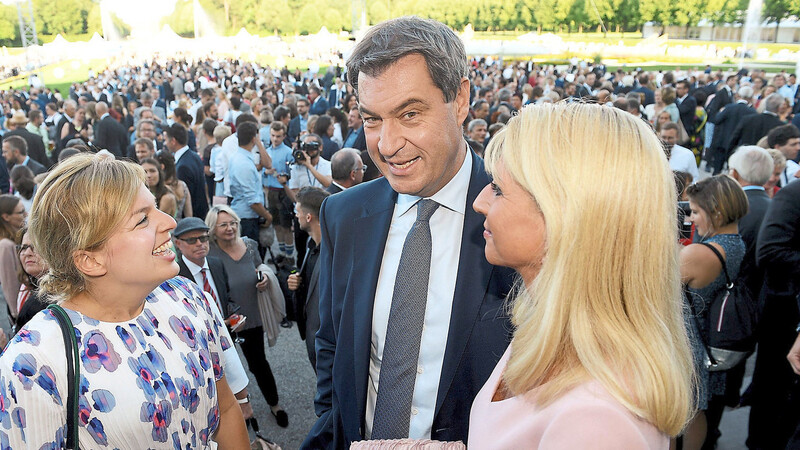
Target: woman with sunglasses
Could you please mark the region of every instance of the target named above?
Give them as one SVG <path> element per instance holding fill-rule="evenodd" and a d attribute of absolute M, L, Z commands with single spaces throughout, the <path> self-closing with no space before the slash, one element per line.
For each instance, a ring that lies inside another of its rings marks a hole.
<path fill-rule="evenodd" d="M 242 350 L 248 363 L 249 369 L 254 376 L 279 426 L 288 427 L 288 414 L 279 406 L 279 396 L 275 380 L 265 354 L 264 341 L 264 327 L 261 321 L 258 305 L 257 291 L 264 291 L 268 286 L 268 278 L 265 271 L 269 269 L 264 265 L 258 249 L 258 244 L 249 238 L 240 234 L 240 220 L 237 214 L 227 205 L 215 205 L 209 212 L 206 218 L 211 242 L 210 255 L 220 259 L 228 275 L 230 298 L 235 299 L 240 308 L 239 313 L 247 317 L 246 322 L 237 333 Z"/>
<path fill-rule="evenodd" d="M 9 316 L 13 323 L 16 319 L 18 312 L 16 302 L 21 283 L 18 278 L 19 262 L 16 249 L 15 237 L 19 230 L 26 224 L 27 213 L 19 197 L 3 193 L 0 197 L 0 286 L 6 299 Z"/>

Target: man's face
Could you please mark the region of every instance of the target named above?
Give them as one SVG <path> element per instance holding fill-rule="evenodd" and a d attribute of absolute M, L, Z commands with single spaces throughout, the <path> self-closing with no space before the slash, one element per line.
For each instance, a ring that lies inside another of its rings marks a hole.
<path fill-rule="evenodd" d="M 32 120 L 33 125 L 37 127 L 39 127 L 44 121 L 44 120 L 43 116 L 39 115 Z"/>
<path fill-rule="evenodd" d="M 281 130 L 270 129 L 270 141 L 273 148 L 280 146 L 282 144 L 285 137 L 285 132 Z"/>
<path fill-rule="evenodd" d="M 676 93 L 679 98 L 680 98 L 687 94 L 688 93 L 688 89 L 685 85 L 684 83 L 679 83 L 676 87 Z"/>
<path fill-rule="evenodd" d="M 70 117 L 75 117 L 76 107 L 71 104 L 64 106 L 65 113 Z"/>
<path fill-rule="evenodd" d="M 360 156 L 356 156 L 356 168 L 353 172 L 355 185 L 360 183 L 363 182 L 364 172 L 364 165 L 363 161 Z"/>
<path fill-rule="evenodd" d="M 152 107 L 153 103 L 154 103 L 153 99 L 146 99 L 142 100 L 142 105 L 146 107 Z"/>
<path fill-rule="evenodd" d="M 195 230 L 184 233 L 179 237 L 175 237 L 175 244 L 179 251 L 192 262 L 201 266 L 209 252 L 208 231 L 200 230 Z M 187 240 L 194 240 L 193 244 L 185 241 Z M 201 242 L 201 239 L 205 239 L 205 242 Z"/>
<path fill-rule="evenodd" d="M 308 113 L 309 109 L 309 103 L 305 101 L 298 101 L 297 103 L 297 107 L 298 111 L 301 116 L 305 116 Z"/>
<path fill-rule="evenodd" d="M 785 80 L 784 76 L 779 74 L 775 76 L 773 82 L 777 89 L 785 85 Z"/>
<path fill-rule="evenodd" d="M 729 78 L 726 83 L 728 87 L 732 90 L 734 90 L 737 84 L 737 79 L 735 78 Z"/>
<path fill-rule="evenodd" d="M 596 80 L 596 75 L 593 73 L 589 73 L 588 75 L 587 73 L 585 80 L 586 84 L 590 86 L 591 87 L 593 87 Z"/>
<path fill-rule="evenodd" d="M 322 143 L 315 138 L 310 136 L 308 136 L 303 139 L 304 144 L 315 143 L 319 144 L 316 149 L 312 150 L 303 150 L 306 152 L 310 159 L 314 159 L 314 158 L 319 156 L 322 148 Z"/>
<path fill-rule="evenodd" d="M 208 113 L 210 119 L 217 120 L 218 118 L 218 108 L 216 104 L 214 104 L 209 108 Z"/>
<path fill-rule="evenodd" d="M 135 144 L 135 153 L 138 161 L 141 161 L 146 158 L 151 158 L 154 156 L 154 152 L 149 149 L 146 145 L 140 144 Z"/>
<path fill-rule="evenodd" d="M 348 127 L 352 130 L 360 129 L 363 123 L 359 112 L 357 108 L 354 108 L 349 111 L 348 116 Z"/>
<path fill-rule="evenodd" d="M 797 156 L 800 149 L 800 138 L 791 138 L 783 145 L 776 145 L 776 149 L 782 152 L 787 159 L 794 160 Z"/>
<path fill-rule="evenodd" d="M 359 93 L 359 107 L 363 116 L 367 147 L 371 157 L 396 192 L 423 197 L 428 197 L 439 191 L 458 171 L 466 154 L 461 125 L 468 114 L 468 81 L 463 79 L 455 101 L 446 104 L 442 93 L 432 81 L 423 57 L 417 54 L 411 54 L 400 59 L 380 75 L 373 77 L 361 72 L 358 79 Z"/>
<path fill-rule="evenodd" d="M 759 94 L 762 89 L 763 89 L 764 84 L 762 79 L 760 78 L 756 78 L 753 82 L 753 87 L 755 94 Z"/>
<path fill-rule="evenodd" d="M 307 219 L 308 215 L 299 201 L 295 205 L 295 214 L 298 219 L 298 221 L 301 230 L 308 232 L 310 231 L 310 223 Z"/>
<path fill-rule="evenodd" d="M 660 137 L 665 146 L 670 149 L 674 146 L 677 141 L 677 130 L 673 129 L 662 129 L 660 133 Z"/>
<path fill-rule="evenodd" d="M 470 133 L 470 139 L 479 143 L 483 143 L 485 139 L 487 132 L 487 127 L 481 123 L 480 125 L 476 125 Z"/>
<path fill-rule="evenodd" d="M 489 104 L 487 103 L 483 103 L 475 112 L 475 113 L 476 118 L 484 119 L 488 116 L 489 110 Z"/>
<path fill-rule="evenodd" d="M 9 143 L 4 141 L 2 144 L 2 155 L 8 164 L 16 163 L 16 159 L 17 151 L 13 149 Z"/>
<path fill-rule="evenodd" d="M 796 82 L 796 75 L 790 75 L 789 78 L 789 85 L 794 85 Z"/>
<path fill-rule="evenodd" d="M 153 120 L 154 116 L 152 110 L 148 110 L 146 111 L 142 111 L 141 116 L 140 114 L 140 119 L 143 120 L 147 119 L 148 120 Z"/>
<path fill-rule="evenodd" d="M 565 94 L 567 94 L 569 96 L 575 95 L 576 87 L 574 84 L 569 84 L 571 85 L 567 85 L 565 89 Z"/>
<path fill-rule="evenodd" d="M 141 124 L 139 128 L 139 136 L 143 138 L 151 139 L 155 139 L 156 135 L 156 130 L 154 125 L 150 124 Z"/>
<path fill-rule="evenodd" d="M 511 103 L 512 107 L 516 110 L 520 110 L 522 107 L 522 99 L 516 96 L 512 96 L 511 99 Z"/>
<path fill-rule="evenodd" d="M 308 95 L 309 99 L 312 103 L 319 97 L 319 95 L 316 91 L 312 90 L 310 90 Z"/>
<path fill-rule="evenodd" d="M 485 94 L 484 99 L 488 104 L 492 104 L 494 100 L 494 95 L 493 91 L 489 91 Z"/>

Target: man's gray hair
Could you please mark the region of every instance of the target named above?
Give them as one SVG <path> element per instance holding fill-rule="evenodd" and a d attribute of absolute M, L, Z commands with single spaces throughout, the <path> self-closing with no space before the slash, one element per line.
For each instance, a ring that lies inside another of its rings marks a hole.
<path fill-rule="evenodd" d="M 484 127 L 488 127 L 488 125 L 486 121 L 482 119 L 475 119 L 471 121 L 470 121 L 468 125 L 468 131 L 471 132 L 475 129 L 474 128 L 480 125 L 483 125 Z"/>
<path fill-rule="evenodd" d="M 140 95 L 140 100 L 142 101 L 146 101 L 153 100 L 153 98 L 152 94 L 148 91 L 143 91 Z"/>
<path fill-rule="evenodd" d="M 351 148 L 343 148 L 335 153 L 331 159 L 331 177 L 335 180 L 341 180 L 348 179 L 352 171 L 356 169 L 357 157 L 360 157 L 360 153 L 358 150 Z"/>
<path fill-rule="evenodd" d="M 740 146 L 729 159 L 728 165 L 731 170 L 736 170 L 743 180 L 751 184 L 759 186 L 764 185 L 770 178 L 774 170 L 774 161 L 772 156 L 763 148 L 754 145 Z"/>
<path fill-rule="evenodd" d="M 406 16 L 385 21 L 371 28 L 356 46 L 347 62 L 347 78 L 354 90 L 358 91 L 358 79 L 361 72 L 372 77 L 378 76 L 402 57 L 412 54 L 422 55 L 425 59 L 429 74 L 433 82 L 442 92 L 446 103 L 454 101 L 459 91 L 463 77 L 468 75 L 467 57 L 462 41 L 450 28 L 440 22 L 415 16 Z"/>
<path fill-rule="evenodd" d="M 768 96 L 765 100 L 765 111 L 776 113 L 785 100 L 783 96 L 777 92 Z"/>
<path fill-rule="evenodd" d="M 512 94 L 511 90 L 507 88 L 504 88 L 499 90 L 497 96 L 498 102 L 509 102 L 511 98 Z"/>
<path fill-rule="evenodd" d="M 739 88 L 738 93 L 739 97 L 743 99 L 752 99 L 754 92 L 753 88 L 749 86 L 743 86 Z"/>

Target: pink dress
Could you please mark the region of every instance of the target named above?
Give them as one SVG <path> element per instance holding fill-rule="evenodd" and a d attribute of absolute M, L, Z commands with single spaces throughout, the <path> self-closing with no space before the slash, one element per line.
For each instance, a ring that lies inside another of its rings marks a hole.
<path fill-rule="evenodd" d="M 498 387 L 510 354 L 510 346 L 476 397 L 471 410 L 468 443 L 469 449 L 515 449 L 669 449 L 669 438 L 654 426 L 634 415 L 615 399 L 596 380 L 580 384 L 544 408 L 539 408 L 531 400 L 531 394 L 536 393 L 535 389 L 526 394 L 494 402 L 492 398 Z"/>

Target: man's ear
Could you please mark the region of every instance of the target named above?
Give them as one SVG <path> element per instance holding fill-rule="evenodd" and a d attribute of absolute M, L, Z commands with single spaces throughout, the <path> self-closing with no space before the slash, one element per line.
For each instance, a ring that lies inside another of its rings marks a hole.
<path fill-rule="evenodd" d="M 459 124 L 463 123 L 469 112 L 470 84 L 468 77 L 462 77 L 459 89 L 455 100 L 456 106 L 456 111 Z"/>
<path fill-rule="evenodd" d="M 93 252 L 84 250 L 80 250 L 73 253 L 73 262 L 79 271 L 89 277 L 99 277 L 104 275 L 107 273 L 107 269 L 105 265 L 107 259 L 99 252 Z"/>

